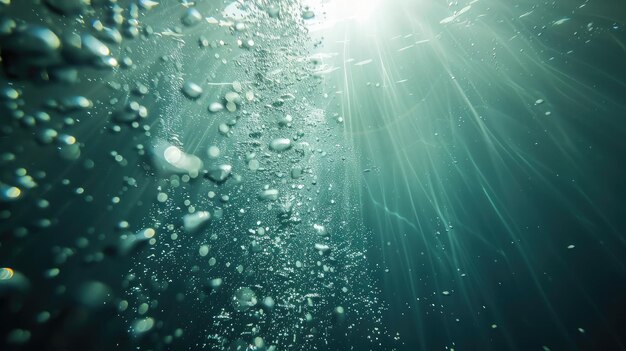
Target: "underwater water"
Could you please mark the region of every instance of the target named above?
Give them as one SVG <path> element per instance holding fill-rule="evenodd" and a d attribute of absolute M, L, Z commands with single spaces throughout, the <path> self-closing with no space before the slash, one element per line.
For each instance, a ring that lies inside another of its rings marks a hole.
<path fill-rule="evenodd" d="M 326 0 L 0 0 L 0 350 L 626 350 L 626 117 L 626 2 L 605 0 L 552 1 Z"/>

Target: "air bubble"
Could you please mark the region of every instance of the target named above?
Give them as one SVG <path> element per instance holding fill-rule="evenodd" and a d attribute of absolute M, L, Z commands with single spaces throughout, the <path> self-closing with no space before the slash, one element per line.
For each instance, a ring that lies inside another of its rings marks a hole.
<path fill-rule="evenodd" d="M 185 13 L 181 19 L 181 22 L 186 26 L 193 26 L 197 24 L 202 20 L 202 16 L 198 10 L 194 8 L 189 8 Z"/>

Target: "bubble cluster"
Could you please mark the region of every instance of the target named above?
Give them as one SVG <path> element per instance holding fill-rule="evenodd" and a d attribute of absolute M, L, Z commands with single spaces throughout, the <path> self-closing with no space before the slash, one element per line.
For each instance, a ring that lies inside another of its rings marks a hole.
<path fill-rule="evenodd" d="M 67 344 L 50 343 L 51 350 L 74 349 L 91 339 L 119 349 L 298 350 L 343 349 L 346 338 L 373 345 L 379 344 L 383 307 L 367 264 L 367 232 L 358 221 L 358 207 L 350 201 L 339 204 L 334 200 L 348 194 L 344 171 L 348 150 L 343 144 L 341 126 L 327 116 L 320 80 L 307 69 L 309 54 L 315 47 L 304 22 L 318 16 L 296 0 L 219 3 L 211 2 L 128 0 L 30 0 L 1 4 L 0 41 L 3 72 L 0 87 L 1 136 L 0 213 L 3 221 L 2 266 L 0 273 L 0 309 L 19 322 L 2 337 L 9 344 L 30 346 L 59 338 L 59 324 Z"/>

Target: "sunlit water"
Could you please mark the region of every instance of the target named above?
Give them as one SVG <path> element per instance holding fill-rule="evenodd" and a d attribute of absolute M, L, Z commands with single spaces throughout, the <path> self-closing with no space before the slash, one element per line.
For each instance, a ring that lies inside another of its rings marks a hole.
<path fill-rule="evenodd" d="M 626 5 L 608 1 L 534 2 L 387 0 L 260 0 L 235 2 L 163 0 L 0 0 L 1 113 L 0 138 L 0 350 L 621 350 L 626 348 L 625 182 L 626 128 Z"/>

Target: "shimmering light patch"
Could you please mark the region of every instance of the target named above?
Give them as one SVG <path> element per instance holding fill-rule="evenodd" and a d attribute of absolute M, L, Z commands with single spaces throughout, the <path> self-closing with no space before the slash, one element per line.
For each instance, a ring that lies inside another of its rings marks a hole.
<path fill-rule="evenodd" d="M 14 274 L 14 273 L 13 269 L 4 267 L 6 268 L 0 268 L 0 280 L 7 280 L 12 278 Z"/>
<path fill-rule="evenodd" d="M 362 25 L 362 29 L 370 28 L 367 25 L 379 7 L 383 2 L 382 0 L 349 0 L 335 1 L 313 0 L 307 3 L 308 7 L 304 9 L 301 15 L 305 20 L 310 32 L 323 30 L 334 27 L 338 23 L 351 21 Z M 315 14 L 323 14 L 323 16 L 318 16 Z"/>
<path fill-rule="evenodd" d="M 227 6 L 226 7 L 221 14 L 225 17 L 230 18 L 236 20 L 243 20 L 248 14 L 248 12 L 243 9 L 239 2 L 233 2 Z"/>
<path fill-rule="evenodd" d="M 338 2 L 338 7 L 340 14 L 344 15 L 348 14 L 353 18 L 360 21 L 364 21 L 370 18 L 372 14 L 374 14 L 378 6 L 382 1 L 380 0 L 347 0 Z"/>

